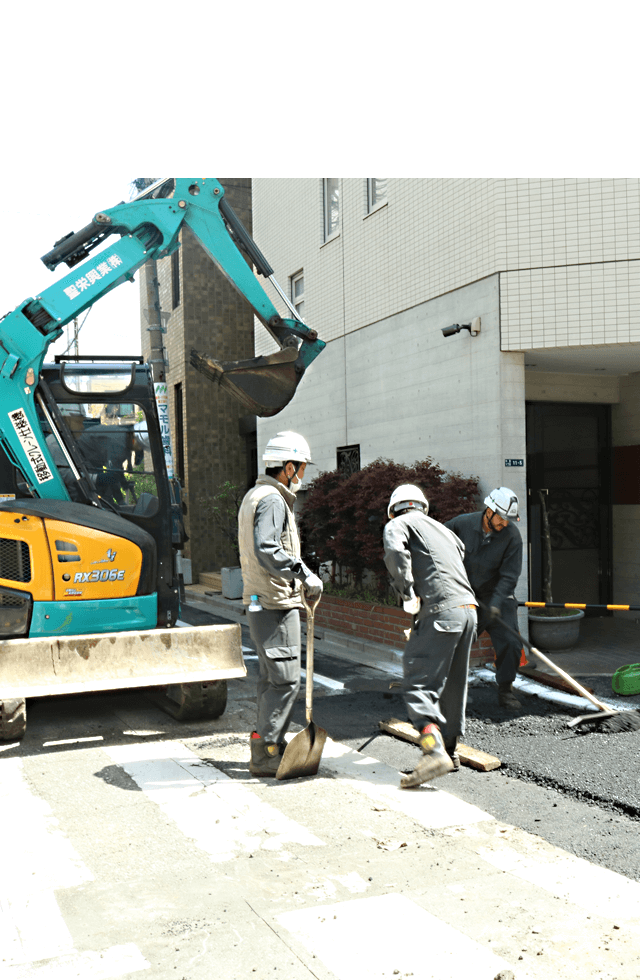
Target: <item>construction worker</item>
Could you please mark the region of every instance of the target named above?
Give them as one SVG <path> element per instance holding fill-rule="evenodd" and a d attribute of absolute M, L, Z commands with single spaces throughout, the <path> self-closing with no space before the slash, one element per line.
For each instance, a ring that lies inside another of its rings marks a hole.
<path fill-rule="evenodd" d="M 419 487 L 404 484 L 392 492 L 388 509 L 389 523 L 385 526 L 383 537 L 385 562 L 395 591 L 402 598 L 405 610 L 414 616 L 413 626 L 403 657 L 404 680 L 403 691 L 409 718 L 421 734 L 420 743 L 423 755 L 415 770 L 400 781 L 403 788 L 414 787 L 460 767 L 456 749 L 459 736 L 464 734 L 469 654 L 476 627 L 476 604 L 463 564 L 463 548 L 459 539 L 443 525 L 427 517 L 428 501 Z"/>
<path fill-rule="evenodd" d="M 262 458 L 266 465 L 265 474 L 258 477 L 255 486 L 245 495 L 239 511 L 239 545 L 243 582 L 243 603 L 248 606 L 247 619 L 251 637 L 257 650 L 260 674 L 257 691 L 257 723 L 250 740 L 251 755 L 250 770 L 254 776 L 275 776 L 286 745 L 284 738 L 300 685 L 300 633 L 301 583 L 310 597 L 321 595 L 322 580 L 305 565 L 300 556 L 300 542 L 293 509 L 296 494 L 301 486 L 306 466 L 311 460 L 309 445 L 301 435 L 287 431 L 280 432 L 268 442 Z"/>
<path fill-rule="evenodd" d="M 470 583 L 476 596 L 485 607 L 479 606 L 478 636 L 485 630 L 489 633 L 496 655 L 496 676 L 499 705 L 510 711 L 517 711 L 522 705 L 511 689 L 521 659 L 521 644 L 511 636 L 495 618 L 497 614 L 509 628 L 518 631 L 517 602 L 514 591 L 522 569 L 522 537 L 514 522 L 519 521 L 517 496 L 510 488 L 500 487 L 491 491 L 484 501 L 485 509 L 479 512 L 461 515 L 445 523 L 460 539 L 465 547 L 464 563 Z"/>

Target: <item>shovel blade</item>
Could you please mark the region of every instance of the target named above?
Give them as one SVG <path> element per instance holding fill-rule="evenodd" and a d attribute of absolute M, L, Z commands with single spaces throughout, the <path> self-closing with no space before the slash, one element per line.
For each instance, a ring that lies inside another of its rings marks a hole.
<path fill-rule="evenodd" d="M 288 743 L 276 774 L 277 779 L 289 779 L 315 775 L 318 771 L 323 749 L 327 736 L 327 731 L 311 721 L 304 730 L 296 734 L 292 740 Z"/>

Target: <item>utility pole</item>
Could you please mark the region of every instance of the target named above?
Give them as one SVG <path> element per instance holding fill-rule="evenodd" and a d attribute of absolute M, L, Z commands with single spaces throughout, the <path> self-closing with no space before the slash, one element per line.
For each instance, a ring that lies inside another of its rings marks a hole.
<path fill-rule="evenodd" d="M 157 263 L 156 260 L 149 260 L 146 265 L 147 271 L 146 283 L 147 287 L 147 308 L 146 312 L 149 325 L 147 329 L 150 335 L 150 355 L 149 360 L 152 370 L 153 382 L 166 382 L 166 372 L 168 367 L 164 343 L 164 334 L 166 329 L 163 324 L 163 319 L 161 311 Z"/>
<path fill-rule="evenodd" d="M 157 265 L 156 260 L 149 260 L 146 269 L 148 331 L 150 335 L 150 354 L 148 362 L 151 366 L 166 466 L 169 479 L 173 479 L 174 473 L 170 430 L 168 388 L 166 381 L 168 365 L 164 343 L 164 336 L 166 329 L 160 305 L 160 296 Z"/>

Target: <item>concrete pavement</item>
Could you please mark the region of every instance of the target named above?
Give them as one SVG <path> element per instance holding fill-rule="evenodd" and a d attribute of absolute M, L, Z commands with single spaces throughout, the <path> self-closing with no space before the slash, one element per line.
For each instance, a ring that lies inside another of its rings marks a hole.
<path fill-rule="evenodd" d="M 399 790 L 399 770 L 339 740 L 327 740 L 318 777 L 284 782 L 251 778 L 248 769 L 248 737 L 255 715 L 255 679 L 231 682 L 228 710 L 218 721 L 182 724 L 164 715 L 140 693 L 39 701 L 32 706 L 26 740 L 0 750 L 0 793 L 5 841 L 0 889 L 0 975 L 3 980 L 89 980 L 146 975 L 162 980 L 268 980 L 386 980 L 405 977 L 428 980 L 575 980 L 576 975 L 612 980 L 640 979 L 640 883 L 582 859 L 446 790 L 450 777 L 412 791 Z"/>

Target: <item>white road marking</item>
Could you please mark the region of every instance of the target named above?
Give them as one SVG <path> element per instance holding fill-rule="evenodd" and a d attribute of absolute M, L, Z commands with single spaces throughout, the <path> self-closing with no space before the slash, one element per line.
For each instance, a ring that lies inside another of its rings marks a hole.
<path fill-rule="evenodd" d="M 150 968 L 150 964 L 142 955 L 134 943 L 112 947 L 100 953 L 92 952 L 76 952 L 39 964 L 10 966 L 2 976 L 8 980 L 109 980 L 125 976 Z"/>
<path fill-rule="evenodd" d="M 590 912 L 616 921 L 634 919 L 640 924 L 640 882 L 630 880 L 622 875 L 556 849 L 548 853 L 538 851 L 535 857 L 530 857 L 508 846 L 505 841 L 503 847 L 497 842 L 495 849 L 480 847 L 477 852 L 484 860 L 499 869 L 537 886 Z"/>
<path fill-rule="evenodd" d="M 493 816 L 437 788 L 437 783 L 424 785 L 412 790 L 402 790 L 399 785 L 400 775 L 397 770 L 327 737 L 323 752 L 320 771 L 325 768 L 348 780 L 359 789 L 377 801 L 382 801 L 392 809 L 406 814 L 430 829 L 458 826 L 494 820 Z"/>
<path fill-rule="evenodd" d="M 15 898 L 23 891 L 30 895 L 39 890 L 73 887 L 92 880 L 93 876 L 58 826 L 58 822 L 47 802 L 31 792 L 23 773 L 23 766 L 20 758 L 3 759 L 0 769 L 0 810 L 3 820 L 2 876 L 0 880 L 0 888 Z"/>
<path fill-rule="evenodd" d="M 77 952 L 55 897 L 55 889 L 71 888 L 93 880 L 93 876 L 58 826 L 58 822 L 46 801 L 32 793 L 24 776 L 21 759 L 3 759 L 0 765 L 0 811 L 3 815 L 2 875 L 0 879 L 0 951 L 3 980 L 24 980 L 34 978 L 45 980 L 99 980 L 120 976 L 150 966 L 133 944 L 100 952 Z"/>
<path fill-rule="evenodd" d="M 43 747 L 53 747 L 63 745 L 67 745 L 90 742 L 97 741 L 103 741 L 104 737 L 100 735 L 96 735 L 94 736 L 90 736 L 59 740 L 43 742 Z"/>
<path fill-rule="evenodd" d="M 74 952 L 73 940 L 58 906 L 53 890 L 35 891 L 26 895 L 26 882 L 22 882 L 23 892 L 15 897 L 6 896 L 0 899 L 0 930 L 2 958 L 10 964 L 27 964 Z"/>
<path fill-rule="evenodd" d="M 277 916 L 277 921 L 297 937 L 341 980 L 377 980 L 399 976 L 447 980 L 493 980 L 500 971 L 510 967 L 507 962 L 428 912 L 403 895 L 390 894 L 289 912 Z"/>
<path fill-rule="evenodd" d="M 215 861 L 231 860 L 238 852 L 252 853 L 262 848 L 279 852 L 285 861 L 289 856 L 283 846 L 294 843 L 309 846 L 323 846 L 324 842 L 305 828 L 259 798 L 251 789 L 226 775 L 179 742 L 165 741 L 108 747 L 106 751 L 134 780 L 147 796 L 172 818 L 183 833 L 190 838 Z"/>
<path fill-rule="evenodd" d="M 344 691 L 345 687 L 344 683 L 325 676 L 314 673 L 314 682 L 321 686 L 338 691 Z M 244 646 L 242 647 L 243 657 L 245 661 L 258 661 L 258 656 L 253 649 Z M 301 679 L 306 680 L 306 671 L 303 667 L 301 670 Z"/>
<path fill-rule="evenodd" d="M 344 683 L 314 672 L 314 684 L 327 687 L 336 691 L 344 691 L 345 687 Z M 306 670 L 301 668 L 301 678 L 306 681 Z"/>

